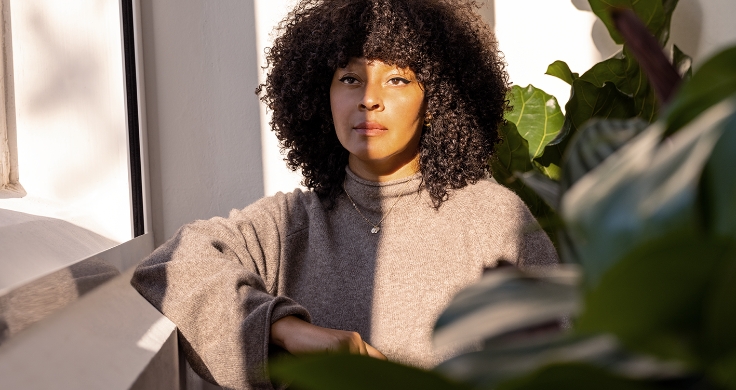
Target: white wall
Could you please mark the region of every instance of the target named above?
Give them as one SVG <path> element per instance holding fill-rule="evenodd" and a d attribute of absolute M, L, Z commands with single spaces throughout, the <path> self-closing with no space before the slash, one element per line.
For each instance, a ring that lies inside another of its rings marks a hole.
<path fill-rule="evenodd" d="M 262 196 L 264 191 L 261 150 L 259 105 L 254 91 L 258 83 L 254 6 L 253 1 L 229 0 L 141 0 L 143 33 L 151 188 L 151 206 L 155 240 L 158 245 L 168 238 L 184 223 L 217 215 L 226 215 L 233 208 L 242 208 Z"/>
<path fill-rule="evenodd" d="M 125 101 L 119 0 L 101 0 L 94 2 L 61 2 L 53 0 L 17 0 L 10 2 L 12 50 L 8 52 L 8 76 L 14 97 L 9 100 L 9 126 L 15 129 L 19 180 L 29 195 L 20 199 L 0 199 L 0 208 L 63 219 L 117 242 L 127 241 L 132 237 Z"/>

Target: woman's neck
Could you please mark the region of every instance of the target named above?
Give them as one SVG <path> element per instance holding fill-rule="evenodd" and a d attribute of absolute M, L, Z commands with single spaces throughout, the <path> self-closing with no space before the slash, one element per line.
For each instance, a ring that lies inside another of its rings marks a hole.
<path fill-rule="evenodd" d="M 359 159 L 352 155 L 349 156 L 348 165 L 351 171 L 357 176 L 365 180 L 376 182 L 386 182 L 412 176 L 419 171 L 419 153 L 410 160 L 397 166 L 395 163 L 389 165 L 374 161 L 366 162 Z"/>

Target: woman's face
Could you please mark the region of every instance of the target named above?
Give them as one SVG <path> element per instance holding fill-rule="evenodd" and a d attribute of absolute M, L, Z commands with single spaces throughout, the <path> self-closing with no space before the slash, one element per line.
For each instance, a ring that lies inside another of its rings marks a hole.
<path fill-rule="evenodd" d="M 366 179 L 378 181 L 388 180 L 413 174 L 418 168 L 419 140 L 423 126 L 425 113 L 424 92 L 413 71 L 392 66 L 377 60 L 369 61 L 364 58 L 352 58 L 346 67 L 337 69 L 333 77 L 330 90 L 330 101 L 335 130 L 340 143 L 350 153 L 349 166 L 354 173 Z"/>

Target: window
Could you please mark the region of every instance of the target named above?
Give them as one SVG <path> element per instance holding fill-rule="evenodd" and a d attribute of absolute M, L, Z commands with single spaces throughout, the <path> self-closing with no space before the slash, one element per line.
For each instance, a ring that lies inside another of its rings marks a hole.
<path fill-rule="evenodd" d="M 146 231 L 144 150 L 141 146 L 141 122 L 138 102 L 142 89 L 140 81 L 139 0 L 100 0 L 92 2 L 60 2 L 56 0 L 0 0 L 3 24 L 1 42 L 5 42 L 0 95 L 11 99 L 0 101 L 0 169 L 0 269 L 0 388 L 92 388 L 96 387 L 169 388 L 176 385 L 176 347 L 174 327 L 134 291 L 129 283 L 131 267 L 154 248 L 152 235 Z M 149 374 L 156 365 L 169 376 Z M 151 385 L 165 376 L 168 386 Z"/>

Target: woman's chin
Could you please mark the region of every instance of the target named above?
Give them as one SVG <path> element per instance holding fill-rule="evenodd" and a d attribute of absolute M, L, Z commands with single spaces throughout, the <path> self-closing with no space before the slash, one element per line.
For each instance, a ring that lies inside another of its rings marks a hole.
<path fill-rule="evenodd" d="M 369 152 L 368 151 L 361 153 L 351 153 L 349 160 L 350 167 L 356 168 L 360 167 L 366 169 L 374 171 L 391 172 L 395 172 L 403 169 L 410 165 L 414 168 L 416 167 L 416 160 L 418 155 L 411 156 L 402 156 L 389 153 Z"/>

